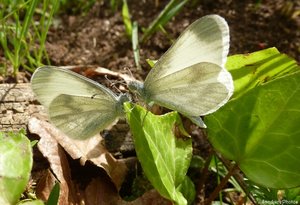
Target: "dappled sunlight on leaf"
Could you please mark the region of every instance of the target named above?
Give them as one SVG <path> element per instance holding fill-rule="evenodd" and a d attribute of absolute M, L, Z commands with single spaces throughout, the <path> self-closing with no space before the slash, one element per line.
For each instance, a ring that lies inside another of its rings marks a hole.
<path fill-rule="evenodd" d="M 168 113 L 164 115 L 155 115 L 139 106 L 126 103 L 125 106 L 128 122 L 132 131 L 135 145 L 138 158 L 147 177 L 151 183 L 159 192 L 163 196 L 174 201 L 179 204 L 188 204 L 185 198 L 177 188 L 184 180 L 192 155 L 192 139 L 185 133 L 179 114 L 175 112 Z M 181 135 L 180 137 L 174 135 L 175 130 L 180 131 Z"/>
<path fill-rule="evenodd" d="M 208 133 L 209 139 L 213 146 L 225 157 L 238 163 L 241 169 L 249 179 L 263 186 L 275 188 L 291 188 L 300 185 L 300 142 L 299 138 L 300 110 L 300 71 L 286 75 L 254 88 L 239 98 L 230 102 L 217 112 L 205 118 L 208 128 Z"/>

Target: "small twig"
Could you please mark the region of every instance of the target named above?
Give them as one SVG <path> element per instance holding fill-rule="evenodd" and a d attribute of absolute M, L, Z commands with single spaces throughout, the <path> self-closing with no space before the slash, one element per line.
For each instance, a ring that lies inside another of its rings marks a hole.
<path fill-rule="evenodd" d="M 204 187 L 204 185 L 208 175 L 209 166 L 213 155 L 214 153 L 215 152 L 211 149 L 204 165 L 204 167 L 201 173 L 201 176 L 199 181 L 197 185 L 197 195 L 195 204 L 201 204 L 201 194 Z"/>
<path fill-rule="evenodd" d="M 233 175 L 233 176 L 238 183 L 242 189 L 246 194 L 250 201 L 255 205 L 257 205 L 258 204 L 256 200 L 250 192 L 248 191 L 247 186 L 244 181 L 243 178 L 240 173 L 235 172 Z M 227 169 L 229 168 L 231 163 L 230 162 L 230 161 L 223 158 L 222 156 L 218 156 L 219 160 L 220 159 Z"/>
<path fill-rule="evenodd" d="M 218 195 L 221 190 L 222 192 L 223 187 L 225 186 L 229 179 L 234 173 L 237 170 L 238 166 L 237 164 L 234 164 L 229 170 L 226 176 L 222 179 L 220 183 L 215 189 L 213 192 L 205 202 L 205 205 L 207 205 L 211 204 L 211 203 Z"/>

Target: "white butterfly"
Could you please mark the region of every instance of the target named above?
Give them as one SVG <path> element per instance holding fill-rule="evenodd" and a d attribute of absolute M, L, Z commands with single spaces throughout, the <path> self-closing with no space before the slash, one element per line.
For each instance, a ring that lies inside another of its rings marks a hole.
<path fill-rule="evenodd" d="M 45 66 L 37 69 L 34 73 L 31 79 L 31 83 L 32 89 L 36 95 L 39 102 L 47 108 L 51 122 L 57 127 L 71 138 L 80 139 L 85 139 L 93 136 L 100 131 L 104 129 L 112 123 L 119 117 L 123 115 L 123 103 L 130 100 L 128 95 L 124 94 L 117 96 L 107 88 L 85 77 L 70 71 L 56 67 L 50 66 Z"/>
<path fill-rule="evenodd" d="M 164 107 L 177 111 L 188 117 L 200 126 L 205 127 L 200 117 L 216 111 L 228 101 L 234 90 L 232 77 L 228 71 L 224 68 L 229 48 L 229 29 L 226 21 L 221 17 L 217 15 L 208 15 L 197 20 L 188 27 L 171 47 L 155 64 L 143 83 L 136 81 L 130 82 L 128 86 L 131 91 L 137 93 L 142 99 L 148 103 L 153 102 Z"/>

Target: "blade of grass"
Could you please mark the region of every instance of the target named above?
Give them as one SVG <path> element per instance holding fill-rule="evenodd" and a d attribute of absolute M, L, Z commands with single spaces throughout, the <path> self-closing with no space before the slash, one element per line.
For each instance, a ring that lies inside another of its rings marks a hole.
<path fill-rule="evenodd" d="M 125 31 L 128 37 L 131 38 L 132 36 L 132 24 L 130 16 L 130 14 L 127 2 L 126 0 L 123 0 L 122 13 L 123 20 L 125 27 Z"/>
<path fill-rule="evenodd" d="M 144 42 L 155 32 L 161 27 L 159 26 L 164 26 L 167 22 L 179 12 L 188 1 L 189 0 L 171 0 L 167 5 L 162 11 L 156 19 L 151 23 L 149 27 L 145 30 L 143 35 L 141 41 Z"/>
<path fill-rule="evenodd" d="M 48 7 L 51 7 L 50 10 L 49 16 L 48 17 L 44 27 L 44 21 L 46 15 L 42 15 L 43 23 L 43 24 L 40 25 L 40 29 L 39 29 L 41 33 L 39 40 L 40 46 L 39 52 L 37 56 L 38 63 L 42 61 L 42 57 L 45 56 L 48 64 L 50 64 L 50 62 L 46 51 L 45 44 L 47 35 L 52 22 L 52 20 L 56 10 L 58 9 L 59 4 L 59 0 L 57 0 L 51 5 L 49 1 L 45 1 L 43 7 L 43 13 L 46 13 Z"/>
<path fill-rule="evenodd" d="M 16 36 L 17 34 L 16 42 L 14 64 L 14 69 L 13 73 L 15 77 L 21 63 L 20 62 L 20 51 L 22 47 L 23 44 L 21 43 L 26 42 L 26 37 L 29 29 L 30 23 L 33 17 L 34 11 L 38 3 L 38 0 L 32 0 L 28 7 L 28 9 L 26 12 L 23 24 L 21 26 L 19 21 L 17 21 L 17 28 L 18 30 L 20 26 L 21 28 L 19 36 L 17 31 Z"/>
<path fill-rule="evenodd" d="M 119 0 L 110 0 L 110 5 L 111 7 L 113 12 L 117 11 L 117 10 L 119 6 L 121 1 Z"/>
<path fill-rule="evenodd" d="M 139 44 L 138 37 L 138 25 L 136 21 L 134 22 L 133 23 L 132 40 L 132 45 L 134 56 L 135 63 L 138 70 L 140 70 L 141 69 L 140 62 Z"/>

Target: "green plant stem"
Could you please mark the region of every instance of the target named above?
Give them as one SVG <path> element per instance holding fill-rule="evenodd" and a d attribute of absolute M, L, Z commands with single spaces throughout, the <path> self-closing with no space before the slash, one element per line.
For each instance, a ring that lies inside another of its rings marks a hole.
<path fill-rule="evenodd" d="M 135 62 L 137 69 L 137 70 L 141 70 L 140 61 L 139 45 L 138 36 L 138 25 L 136 21 L 134 21 L 132 27 L 133 28 L 132 31 L 132 46 L 134 57 Z"/>
<path fill-rule="evenodd" d="M 221 192 L 223 188 L 226 184 L 230 178 L 234 173 L 237 170 L 238 166 L 239 165 L 236 164 L 232 165 L 227 174 L 221 181 L 219 184 L 214 190 L 206 201 L 205 200 L 205 205 L 207 205 L 211 204 L 214 199 L 218 196 L 219 192 Z"/>

